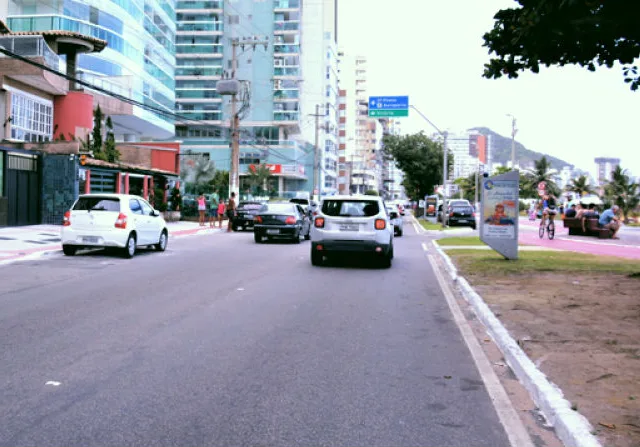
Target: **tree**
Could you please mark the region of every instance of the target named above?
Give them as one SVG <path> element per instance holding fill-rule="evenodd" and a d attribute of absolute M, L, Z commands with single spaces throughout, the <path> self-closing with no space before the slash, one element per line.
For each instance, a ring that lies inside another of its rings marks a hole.
<path fill-rule="evenodd" d="M 216 170 L 216 171 L 213 177 L 208 183 L 213 192 L 218 194 L 220 198 L 221 197 L 229 197 L 229 171 L 220 170 Z"/>
<path fill-rule="evenodd" d="M 385 150 L 395 161 L 398 168 L 404 172 L 403 185 L 408 196 L 415 200 L 421 200 L 424 196 L 433 194 L 435 185 L 442 184 L 443 145 L 430 139 L 422 132 L 416 134 L 403 136 L 393 135 L 386 135 L 383 139 Z M 448 163 L 449 169 L 453 164 L 453 156 L 449 154 Z"/>
<path fill-rule="evenodd" d="M 252 165 L 248 171 L 247 179 L 247 183 L 250 188 L 252 193 L 256 195 L 261 196 L 267 193 L 267 183 L 269 179 L 272 175 L 270 170 L 268 166 L 264 164 L 257 165 Z"/>
<path fill-rule="evenodd" d="M 612 67 L 615 62 L 623 64 L 624 81 L 630 84 L 631 90 L 637 90 L 640 85 L 640 76 L 637 65 L 631 65 L 640 53 L 640 28 L 638 24 L 640 6 L 637 1 L 609 0 L 517 0 L 521 7 L 498 10 L 494 17 L 495 22 L 492 30 L 484 34 L 484 46 L 496 56 L 487 63 L 483 74 L 485 78 L 499 78 L 504 75 L 516 79 L 522 70 L 538 73 L 541 65 L 578 65 L 593 71 L 599 66 Z"/>
<path fill-rule="evenodd" d="M 454 183 L 462 190 L 463 198 L 470 201 L 473 204 L 475 200 L 476 180 L 476 174 L 472 173 L 467 177 L 462 177 L 455 180 Z"/>
<path fill-rule="evenodd" d="M 111 117 L 107 117 L 106 122 L 106 130 L 107 128 L 106 140 L 104 143 L 104 154 L 107 162 L 116 163 L 120 160 L 120 153 L 116 146 L 115 137 L 113 131 L 113 126 L 112 122 Z"/>
<path fill-rule="evenodd" d="M 519 195 L 521 199 L 530 198 L 534 198 L 538 196 L 536 189 L 537 183 L 534 184 L 534 182 L 529 172 L 525 171 L 519 171 Z M 497 166 L 492 175 L 495 176 L 507 173 L 513 171 L 513 168 L 505 166 Z"/>
<path fill-rule="evenodd" d="M 91 149 L 96 159 L 105 159 L 102 157 L 103 151 L 102 121 L 104 116 L 101 110 L 99 104 L 94 111 L 94 121 L 92 133 L 91 144 Z"/>
<path fill-rule="evenodd" d="M 614 204 L 619 206 L 623 213 L 625 223 L 628 222 L 628 213 L 640 204 L 640 185 L 631 181 L 629 175 L 619 165 L 612 171 L 612 179 L 605 187 L 605 197 Z"/>
<path fill-rule="evenodd" d="M 189 158 L 182 164 L 181 177 L 185 182 L 185 192 L 192 194 L 201 194 L 206 192 L 207 188 L 207 184 L 215 175 L 216 171 L 214 163 L 202 156 L 196 158 L 194 153 L 194 158 Z"/>
<path fill-rule="evenodd" d="M 537 189 L 540 182 L 545 182 L 547 191 L 556 196 L 559 196 L 561 192 L 554 180 L 554 176 L 558 173 L 555 169 L 551 169 L 551 164 L 547 158 L 544 155 L 542 158 L 534 162 L 534 170 L 525 170 L 524 173 L 525 178 L 524 181 L 527 184 L 521 186 L 521 191 L 526 191 L 527 194 L 520 194 L 524 197 L 526 195 L 535 194 L 535 190 Z M 522 181 L 522 175 L 521 177 L 521 183 Z"/>
<path fill-rule="evenodd" d="M 580 198 L 587 195 L 596 193 L 595 191 L 589 183 L 589 178 L 585 175 L 580 175 L 579 177 L 572 179 L 565 189 L 569 192 L 573 192 Z"/>

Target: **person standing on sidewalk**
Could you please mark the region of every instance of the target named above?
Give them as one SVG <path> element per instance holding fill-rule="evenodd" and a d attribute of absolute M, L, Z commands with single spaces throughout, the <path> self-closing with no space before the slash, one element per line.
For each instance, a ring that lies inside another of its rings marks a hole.
<path fill-rule="evenodd" d="M 231 232 L 232 231 L 233 223 L 236 213 L 235 192 L 231 192 L 231 196 L 228 202 L 227 207 L 227 211 L 226 209 L 228 220 L 229 218 L 227 232 Z"/>
<path fill-rule="evenodd" d="M 213 193 L 210 197 L 209 212 L 209 220 L 210 228 L 214 228 L 215 222 L 217 220 L 218 216 L 218 203 L 216 198 L 214 194 Z"/>
<path fill-rule="evenodd" d="M 204 194 L 200 194 L 198 201 L 199 223 L 200 226 L 205 226 L 206 201 Z"/>
<path fill-rule="evenodd" d="M 218 220 L 219 224 L 219 228 L 222 228 L 222 225 L 225 214 L 226 208 L 225 204 L 223 200 L 222 200 L 218 203 L 217 210 Z"/>

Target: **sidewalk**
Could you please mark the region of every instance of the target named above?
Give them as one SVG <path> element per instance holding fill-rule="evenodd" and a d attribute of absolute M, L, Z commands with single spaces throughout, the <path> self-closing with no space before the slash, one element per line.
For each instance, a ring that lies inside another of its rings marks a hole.
<path fill-rule="evenodd" d="M 31 225 L 33 226 L 9 227 L 4 227 L 0 228 L 0 265 L 6 264 L 18 260 L 41 255 L 47 252 L 61 251 L 60 237 L 61 225 Z M 220 228 L 210 228 L 208 224 L 204 227 L 199 226 L 198 222 L 182 221 L 177 222 L 167 222 L 170 237 L 183 236 L 205 232 L 216 233 L 221 232 Z M 223 221 L 223 230 L 226 231 L 227 222 Z"/>

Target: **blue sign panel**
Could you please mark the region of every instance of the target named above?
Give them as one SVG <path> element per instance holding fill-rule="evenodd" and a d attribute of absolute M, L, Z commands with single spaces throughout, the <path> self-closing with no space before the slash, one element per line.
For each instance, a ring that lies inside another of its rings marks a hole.
<path fill-rule="evenodd" d="M 409 106 L 409 100 L 408 96 L 370 96 L 369 99 L 369 110 L 408 110 Z"/>

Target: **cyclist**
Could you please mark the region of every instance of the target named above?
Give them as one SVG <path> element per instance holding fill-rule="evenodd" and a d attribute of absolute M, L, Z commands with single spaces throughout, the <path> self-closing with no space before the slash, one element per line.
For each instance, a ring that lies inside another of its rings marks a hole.
<path fill-rule="evenodd" d="M 543 197 L 542 203 L 543 217 L 543 223 L 544 221 L 544 217 L 547 216 L 549 217 L 549 225 L 554 225 L 554 219 L 557 214 L 557 198 L 552 194 L 547 193 Z"/>

